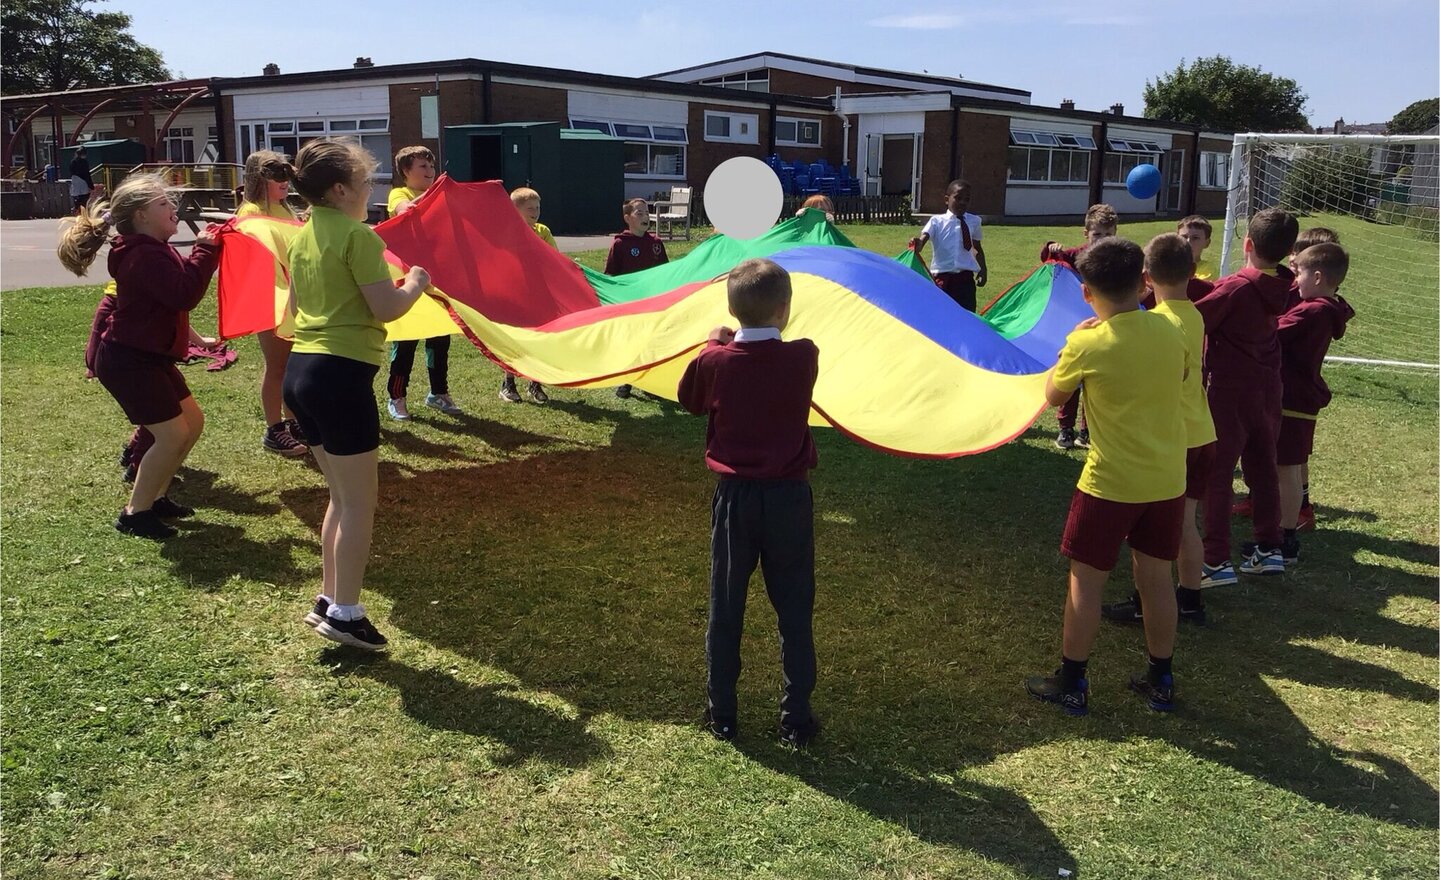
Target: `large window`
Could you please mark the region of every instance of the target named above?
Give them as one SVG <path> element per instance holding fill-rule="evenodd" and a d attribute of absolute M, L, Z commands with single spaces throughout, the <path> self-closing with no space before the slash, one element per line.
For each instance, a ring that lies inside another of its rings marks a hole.
<path fill-rule="evenodd" d="M 688 133 L 684 125 L 596 119 L 573 118 L 568 121 L 570 128 L 594 131 L 625 140 L 624 155 L 624 169 L 626 177 L 685 179 Z"/>
<path fill-rule="evenodd" d="M 283 153 L 293 160 L 301 147 L 313 140 L 328 138 L 345 138 L 358 140 L 365 149 L 372 153 L 379 164 L 377 175 L 387 177 L 391 174 L 393 161 L 388 117 L 369 117 L 371 118 L 283 119 L 241 122 L 238 128 L 241 161 L 253 151 L 267 149 Z"/>
<path fill-rule="evenodd" d="M 1124 184 L 1130 172 L 1136 167 L 1143 164 L 1159 165 L 1159 158 L 1163 150 L 1156 142 L 1135 141 L 1112 138 L 1108 141 L 1109 152 L 1105 155 L 1104 182 L 1114 184 Z"/>
<path fill-rule="evenodd" d="M 777 145 L 794 146 L 819 147 L 821 142 L 821 124 L 819 120 L 782 117 L 777 117 L 775 131 L 775 141 Z"/>
<path fill-rule="evenodd" d="M 1231 154 L 1223 152 L 1200 152 L 1200 174 L 1199 185 L 1204 188 L 1225 189 L 1229 184 L 1229 174 Z"/>
<path fill-rule="evenodd" d="M 769 75 L 767 69 L 760 69 L 702 80 L 698 84 L 743 90 L 764 92 L 769 90 Z"/>
<path fill-rule="evenodd" d="M 708 142 L 716 142 L 750 144 L 758 144 L 759 116 L 754 114 L 728 113 L 712 111 L 704 111 L 705 125 L 704 139 Z"/>
<path fill-rule="evenodd" d="M 1008 178 L 1009 182 L 1066 184 L 1085 183 L 1089 180 L 1091 155 L 1096 143 L 1091 137 L 1054 132 L 1017 130 L 1011 132 L 1008 154 Z"/>
<path fill-rule="evenodd" d="M 165 139 L 164 150 L 168 162 L 183 164 L 191 164 L 195 162 L 194 128 L 189 127 L 170 128 Z"/>

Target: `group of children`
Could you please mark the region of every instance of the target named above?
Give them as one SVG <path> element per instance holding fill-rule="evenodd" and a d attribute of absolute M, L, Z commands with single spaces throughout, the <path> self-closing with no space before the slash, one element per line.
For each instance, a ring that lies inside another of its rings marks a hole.
<path fill-rule="evenodd" d="M 1316 416 L 1330 398 L 1319 365 L 1354 313 L 1337 292 L 1349 266 L 1345 252 L 1326 230 L 1312 230 L 1299 242 L 1295 218 L 1275 208 L 1254 215 L 1244 243 L 1245 269 L 1211 284 L 1203 259 L 1210 225 L 1196 216 L 1142 248 L 1117 237 L 1114 210 L 1101 204 L 1086 214 L 1087 245 L 1068 250 L 1048 242 L 1043 255 L 1075 266 L 1094 314 L 1071 333 L 1047 382 L 1046 399 L 1063 408 L 1085 387 L 1088 454 L 1060 544 L 1070 568 L 1060 669 L 1027 681 L 1029 692 L 1076 715 L 1088 711 L 1087 661 L 1101 618 L 1144 623 L 1150 666 L 1129 684 L 1156 711 L 1174 708 L 1172 659 L 1177 621 L 1205 621 L 1199 590 L 1236 581 L 1230 550 L 1231 474 L 1238 460 L 1250 485 L 1256 537 L 1239 570 L 1276 575 L 1295 560 Z M 398 287 L 389 277 L 382 240 L 365 222 L 376 161 L 355 143 L 316 140 L 302 148 L 292 167 L 280 154 L 258 153 L 248 158 L 244 214 L 293 217 L 284 202 L 292 184 L 311 209 L 289 248 L 291 296 L 282 324 L 262 337 L 267 448 L 311 453 L 325 477 L 330 497 L 321 530 L 322 587 L 305 619 L 323 638 L 374 651 L 387 643 L 359 603 L 377 504 L 379 412 L 372 385 L 387 358 L 389 413 L 406 419 L 405 391 L 417 343 L 386 345 L 385 323 L 403 317 L 430 283 L 425 269 L 413 266 Z M 721 740 L 736 737 L 740 637 L 749 578 L 760 565 L 779 621 L 784 678 L 780 738 L 803 746 L 820 731 L 809 701 L 815 685 L 813 501 L 807 475 L 818 461 L 808 419 L 820 355 L 812 341 L 783 341 L 790 314 L 791 282 L 781 266 L 764 259 L 746 261 L 729 273 L 726 291 L 739 330 L 719 326 L 685 372 L 676 395 L 686 410 L 707 416 L 706 463 L 720 477 L 712 504 L 712 556 L 706 725 Z M 194 514 L 166 494 L 176 472 L 201 434 L 204 418 L 175 363 L 191 334 L 187 314 L 201 300 L 219 260 L 214 230 L 201 232 L 188 258 L 167 244 L 179 223 L 161 176 L 136 174 L 124 180 L 108 203 L 92 203 L 64 232 L 58 254 L 65 266 L 82 275 L 106 241 L 116 290 L 97 311 L 86 363 L 149 442 L 116 529 L 155 539 L 175 534 L 166 520 Z M 957 180 L 946 189 L 946 213 L 931 219 L 911 246 L 935 242 L 935 284 L 969 310 L 986 275 L 979 217 L 967 212 L 971 187 Z M 622 275 L 666 262 L 664 244 L 648 232 L 647 203 L 635 198 L 622 206 L 627 230 L 614 238 L 605 271 Z M 397 154 L 390 213 L 408 211 L 434 181 L 435 158 L 421 146 Z M 458 413 L 445 385 L 448 336 L 426 341 L 431 385 L 426 405 Z M 1137 593 L 1102 610 L 1101 594 L 1124 541 L 1131 549 Z M 539 194 L 522 187 L 511 200 L 542 240 L 554 241 L 539 219 Z M 513 376 L 505 377 L 500 396 L 518 402 Z M 1203 506 L 1204 538 L 1195 520 Z"/>

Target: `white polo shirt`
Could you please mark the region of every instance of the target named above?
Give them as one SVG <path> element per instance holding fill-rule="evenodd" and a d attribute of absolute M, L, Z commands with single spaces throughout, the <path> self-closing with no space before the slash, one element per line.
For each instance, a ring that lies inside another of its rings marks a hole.
<path fill-rule="evenodd" d="M 943 214 L 931 216 L 921 231 L 928 235 L 934 248 L 930 269 L 933 274 L 962 271 L 978 272 L 980 267 L 973 253 L 964 249 L 959 219 L 950 211 Z M 967 211 L 963 216 L 968 227 L 973 245 L 978 245 L 981 240 L 981 217 Z"/>

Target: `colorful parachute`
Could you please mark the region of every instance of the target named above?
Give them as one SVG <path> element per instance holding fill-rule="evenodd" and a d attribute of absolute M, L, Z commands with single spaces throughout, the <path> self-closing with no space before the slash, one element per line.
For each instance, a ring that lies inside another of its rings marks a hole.
<path fill-rule="evenodd" d="M 417 338 L 459 330 L 493 360 L 523 375 L 556 387 L 594 387 L 629 383 L 673 401 L 680 375 L 713 326 L 734 323 L 727 308 L 724 273 L 745 258 L 767 255 L 791 272 L 794 299 L 787 337 L 814 339 L 822 356 L 811 424 L 831 425 L 861 442 L 896 454 L 939 458 L 973 454 L 1003 444 L 1026 429 L 1042 409 L 1045 375 L 1070 329 L 1088 314 L 1073 270 L 1049 263 L 997 298 L 983 319 L 958 307 L 929 280 L 915 259 L 893 260 L 856 248 L 815 211 L 784 222 L 751 242 L 712 236 L 681 260 L 616 279 L 585 269 L 543 243 L 519 217 L 499 183 L 463 184 L 442 177 L 413 209 L 378 226 L 397 279 L 409 264 L 424 265 L 435 287 L 408 318 L 389 326 L 392 338 Z M 283 245 L 299 225 L 257 216 L 236 222 L 224 233 L 220 285 L 222 335 L 229 337 L 275 325 L 286 298 Z"/>

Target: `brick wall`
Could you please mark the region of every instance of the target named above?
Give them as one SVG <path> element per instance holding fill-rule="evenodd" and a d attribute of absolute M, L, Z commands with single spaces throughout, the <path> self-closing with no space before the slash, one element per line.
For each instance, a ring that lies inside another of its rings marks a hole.
<path fill-rule="evenodd" d="M 234 112 L 234 97 L 230 95 L 221 95 L 221 117 L 223 128 L 221 140 L 225 143 L 224 149 L 219 158 L 221 162 L 243 164 L 246 157 L 238 156 L 240 146 L 237 142 L 236 123 Z"/>
<path fill-rule="evenodd" d="M 392 148 L 397 151 L 404 146 L 423 145 L 440 155 L 440 138 L 421 138 L 420 100 L 423 96 L 435 94 L 434 83 L 404 83 L 389 85 L 390 127 Z M 439 123 L 442 131 L 447 126 L 479 123 L 483 119 L 482 83 L 478 80 L 441 81 L 439 95 Z"/>
<path fill-rule="evenodd" d="M 113 120 L 115 135 L 117 139 L 133 138 L 144 144 L 153 156 L 156 144 L 156 137 L 157 127 L 163 119 L 156 119 L 153 114 L 136 112 L 135 113 L 117 114 Z M 133 126 L 129 123 L 131 119 L 135 120 Z"/>
<path fill-rule="evenodd" d="M 687 152 L 687 183 L 693 187 L 702 188 L 714 168 L 727 159 L 738 156 L 750 156 L 763 160 L 769 131 L 769 107 L 759 107 L 752 109 L 690 102 L 688 119 L 689 145 Z M 705 122 L 704 115 L 706 110 L 729 113 L 752 113 L 758 117 L 758 144 L 715 143 L 704 140 Z M 802 151 L 812 153 L 816 151 Z"/>
<path fill-rule="evenodd" d="M 1009 118 L 1001 115 L 975 113 L 961 110 L 958 135 L 959 145 L 958 175 L 972 184 L 971 212 L 995 217 L 1004 214 L 1008 163 Z"/>
<path fill-rule="evenodd" d="M 568 91 L 563 88 L 549 88 L 496 82 L 492 84 L 491 123 L 539 121 L 568 123 Z M 483 100 L 476 104 L 483 111 Z"/>
<path fill-rule="evenodd" d="M 837 85 L 845 94 L 852 94 L 889 91 L 896 91 L 896 88 L 843 81 L 829 77 L 824 77 L 776 69 L 769 70 L 770 78 L 770 92 L 778 94 L 785 94 L 815 97 L 833 97 Z"/>

